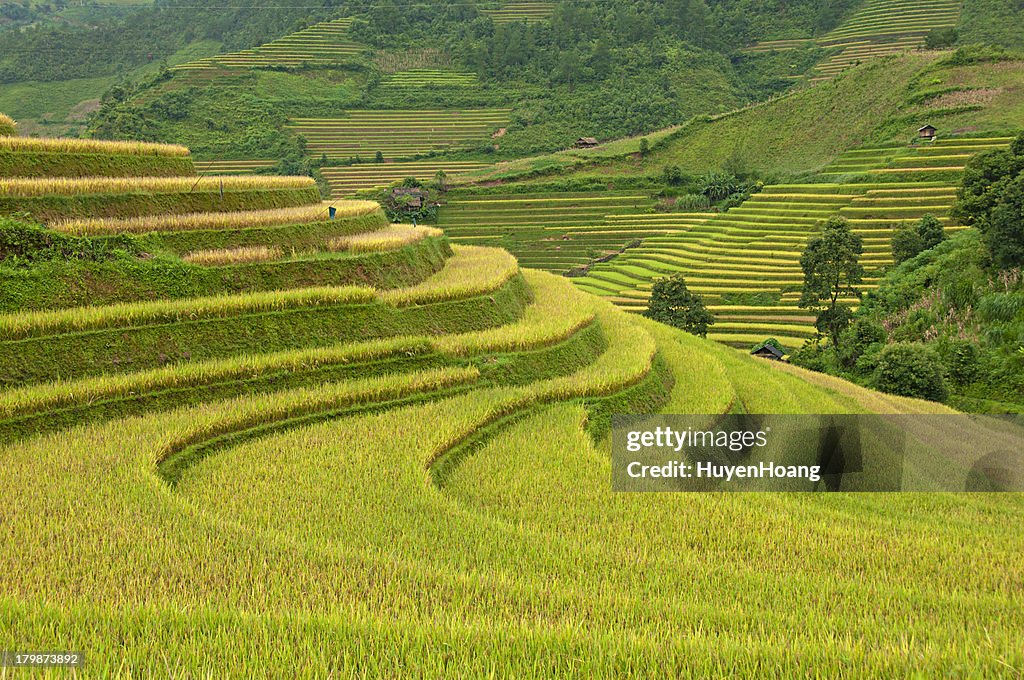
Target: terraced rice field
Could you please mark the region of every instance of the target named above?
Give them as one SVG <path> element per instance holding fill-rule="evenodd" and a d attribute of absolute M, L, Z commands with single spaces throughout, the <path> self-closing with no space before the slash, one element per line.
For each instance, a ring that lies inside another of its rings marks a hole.
<path fill-rule="evenodd" d="M 240 69 L 261 67 L 314 65 L 327 66 L 343 61 L 359 54 L 365 48 L 349 40 L 348 33 L 352 21 L 349 17 L 319 23 L 253 49 L 210 57 L 174 66 L 172 70 L 186 72 L 221 68 Z"/>
<path fill-rule="evenodd" d="M 554 11 L 555 3 L 547 2 L 519 1 L 521 2 L 507 2 L 497 9 L 483 9 L 483 13 L 491 17 L 494 22 L 499 24 L 523 21 L 530 23 L 537 23 L 545 21 Z"/>
<path fill-rule="evenodd" d="M 310 153 L 317 155 L 326 154 L 328 158 L 343 159 L 359 157 L 365 160 L 372 159 L 379 150 L 388 159 L 413 157 L 485 142 L 496 131 L 507 123 L 510 109 L 475 109 L 463 110 L 348 111 L 343 119 L 292 119 L 287 127 L 305 139 Z"/>
<path fill-rule="evenodd" d="M 475 87 L 480 83 L 476 73 L 437 69 L 414 69 L 383 75 L 380 86 L 391 89 L 455 87 Z"/>
<path fill-rule="evenodd" d="M 486 164 L 477 162 L 447 161 L 419 161 L 415 162 L 383 163 L 366 163 L 342 167 L 325 167 L 320 171 L 330 185 L 333 197 L 339 198 L 350 197 L 360 191 L 384 187 L 409 177 L 414 177 L 424 182 L 433 180 L 437 173 L 443 170 L 452 180 L 461 173 L 485 168 Z"/>
<path fill-rule="evenodd" d="M 865 291 L 873 288 L 881 269 L 891 263 L 891 238 L 897 228 L 931 213 L 953 230 L 958 228 L 947 216 L 956 198 L 958 179 L 971 155 L 1008 146 L 1012 137 L 946 138 L 921 146 L 854 150 L 844 153 L 821 174 L 825 177 L 843 178 L 857 176 L 855 183 L 841 183 L 769 186 L 737 208 L 718 215 L 683 215 L 672 225 L 669 216 L 622 216 L 615 220 L 640 228 L 672 226 L 672 232 L 645 238 L 643 244 L 607 262 L 595 265 L 584 278 L 574 279 L 580 288 L 611 299 L 626 310 L 643 310 L 655 279 L 678 272 L 685 273 L 689 287 L 704 296 L 717 321 L 708 337 L 737 346 L 749 346 L 772 335 L 792 349 L 814 334 L 813 315 L 797 307 L 803 278 L 798 259 L 809 236 L 819 222 L 837 214 L 847 219 L 864 241 Z"/>
<path fill-rule="evenodd" d="M 1006 147 L 1013 139 L 1009 137 L 940 137 L 931 142 L 923 141 L 912 146 L 894 147 L 862 148 L 845 152 L 823 169 L 822 175 L 831 176 L 865 174 L 891 178 L 916 174 L 957 179 L 968 161 L 973 155 Z"/>
<path fill-rule="evenodd" d="M 647 223 L 640 227 L 622 218 L 653 209 L 654 201 L 642 192 L 602 192 L 577 194 L 496 194 L 455 196 L 440 210 L 438 224 L 454 242 L 478 244 L 501 247 L 515 254 L 523 266 L 562 273 L 618 251 L 637 239 L 669 234 L 678 218 L 644 214 Z"/>
<path fill-rule="evenodd" d="M 60 287 L 63 277 L 127 299 L 11 309 L 0 314 L 0 517 L 6 543 L 0 554 L 0 636 L 33 649 L 84 649 L 87 675 L 277 677 L 284 666 L 298 675 L 448 677 L 647 677 L 654 668 L 685 676 L 800 674 L 812 664 L 822 675 L 938 675 L 952 666 L 994 676 L 1024 664 L 1020 642 L 1021 506 L 1015 495 L 775 494 L 612 494 L 606 437 L 611 413 L 841 412 L 949 413 L 943 406 L 873 393 L 832 378 L 768 364 L 629 314 L 545 272 L 525 271 L 501 249 L 450 244 L 438 232 L 387 225 L 383 213 L 363 202 L 340 206 L 344 219 L 324 220 L 316 195 L 284 213 L 260 210 L 274 198 L 254 194 L 228 212 L 179 218 L 187 206 L 163 202 L 164 213 L 147 218 L 147 257 L 101 281 L 83 281 L 71 263 L 45 269 L 47 287 Z M 144 266 L 226 284 L 203 295 L 148 296 L 132 272 Z M 108 182 L 104 202 L 82 201 L 93 212 L 71 233 L 137 234 L 142 227 L 106 218 L 133 195 Z M 228 290 L 228 284 L 273 275 L 271 289 Z M 14 274 L 23 288 L 34 269 L 22 267 Z M 60 186 L 93 186 L 95 182 L 71 177 Z M 838 190 L 815 195 L 819 203 L 838 200 Z M 177 263 L 180 254 L 206 264 Z"/>
<path fill-rule="evenodd" d="M 815 68 L 810 79 L 814 82 L 830 79 L 846 69 L 871 59 L 922 47 L 929 32 L 934 29 L 954 27 L 959 23 L 960 3 L 956 0 L 867 0 L 843 25 L 815 40 L 802 39 L 767 41 L 758 43 L 744 50 L 752 53 L 787 50 L 813 44 L 836 51 Z"/>
<path fill-rule="evenodd" d="M 267 159 L 265 160 L 230 160 L 208 161 L 192 161 L 198 174 L 209 175 L 249 174 L 261 169 L 271 168 L 277 165 L 277 161 Z"/>

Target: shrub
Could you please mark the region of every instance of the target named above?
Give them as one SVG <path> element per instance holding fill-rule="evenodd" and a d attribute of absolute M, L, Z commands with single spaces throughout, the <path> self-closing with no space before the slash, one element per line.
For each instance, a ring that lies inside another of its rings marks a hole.
<path fill-rule="evenodd" d="M 683 194 L 676 199 L 675 205 L 676 209 L 687 211 L 704 211 L 710 209 L 710 202 L 707 197 L 701 194 Z"/>
<path fill-rule="evenodd" d="M 14 120 L 8 116 L 0 112 L 0 136 L 12 136 L 16 134 L 16 124 Z"/>
<path fill-rule="evenodd" d="M 856 365 L 860 358 L 872 348 L 885 342 L 886 338 L 886 331 L 880 324 L 869 318 L 862 317 L 856 319 L 843 333 L 839 353 L 839 358 L 845 365 L 850 366 Z"/>
<path fill-rule="evenodd" d="M 966 341 L 950 341 L 941 347 L 947 375 L 952 382 L 961 386 L 969 384 L 975 380 L 978 374 L 979 364 L 979 354 L 976 344 Z"/>
<path fill-rule="evenodd" d="M 663 170 L 664 182 L 670 186 L 680 186 L 683 182 L 683 174 L 681 169 L 677 164 L 672 166 L 666 166 Z"/>
<path fill-rule="evenodd" d="M 925 44 L 928 49 L 939 49 L 952 47 L 958 39 L 958 33 L 955 27 L 949 27 L 945 28 L 934 28 L 926 35 Z"/>
<path fill-rule="evenodd" d="M 942 362 L 938 354 L 933 350 L 925 345 L 909 343 L 897 343 L 886 347 L 881 351 L 873 379 L 874 386 L 879 390 L 897 395 L 943 402 L 948 396 Z"/>
<path fill-rule="evenodd" d="M 701 177 L 699 184 L 700 192 L 715 202 L 723 200 L 743 189 L 737 179 L 734 175 L 727 173 L 709 173 Z"/>
<path fill-rule="evenodd" d="M 715 323 L 713 315 L 707 310 L 700 296 L 689 291 L 681 273 L 661 279 L 654 284 L 648 308 L 643 314 L 646 317 L 702 337 L 706 336 L 708 327 Z"/>
<path fill-rule="evenodd" d="M 817 340 L 813 339 L 809 339 L 798 349 L 790 354 L 790 363 L 811 370 L 821 372 L 825 370 L 825 362 L 824 351 Z"/>

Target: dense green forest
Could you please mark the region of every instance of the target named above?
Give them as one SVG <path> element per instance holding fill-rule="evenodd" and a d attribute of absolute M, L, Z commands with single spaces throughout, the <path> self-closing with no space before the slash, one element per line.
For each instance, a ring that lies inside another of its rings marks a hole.
<path fill-rule="evenodd" d="M 280 1 L 276 7 L 245 2 L 226 7 L 193 8 L 184 2 L 158 2 L 155 7 L 124 11 L 93 23 L 41 22 L 23 30 L 0 30 L 0 82 L 55 81 L 112 75 L 168 58 L 191 45 L 212 41 L 224 52 L 251 47 L 326 18 L 354 16 L 351 38 L 371 50 L 364 58 L 322 69 L 273 69 L 295 77 L 276 79 L 274 93 L 299 91 L 295 98 L 263 94 L 266 68 L 239 74 L 229 82 L 198 88 L 172 80 L 167 73 L 140 82 L 119 84 L 106 94 L 92 130 L 97 137 L 184 141 L 201 154 L 223 154 L 225 148 L 249 157 L 280 156 L 287 143 L 280 129 L 288 115 L 330 116 L 341 107 L 386 108 L 511 107 L 515 109 L 501 145 L 482 145 L 478 152 L 507 158 L 560 148 L 584 133 L 611 139 L 680 123 L 695 115 L 719 112 L 770 96 L 793 84 L 779 75 L 777 55 L 738 55 L 737 48 L 762 38 L 816 35 L 835 26 L 857 3 L 853 0 L 824 5 L 813 1 L 754 3 L 747 0 L 647 2 L 567 0 L 557 4 L 547 22 L 495 23 L 485 12 L 499 3 L 475 2 L 417 3 L 346 0 L 299 8 Z M 477 73 L 479 85 L 473 88 L 428 88 L 400 91 L 380 87 L 374 57 L 426 47 L 440 51 L 451 68 Z M 818 56 L 811 50 L 785 56 L 809 70 Z"/>
<path fill-rule="evenodd" d="M 27 81 L 59 81 L 69 79 L 122 74 L 142 65 L 164 59 L 195 41 L 209 40 L 220 42 L 224 50 L 242 49 L 290 32 L 337 13 L 342 4 L 330 1 L 297 7 L 292 3 L 275 0 L 266 1 L 238 0 L 227 6 L 220 4 L 207 7 L 180 0 L 158 0 L 153 7 L 123 8 L 95 7 L 68 20 L 58 15 L 51 18 L 36 16 L 37 21 L 27 26 L 16 25 L 0 31 L 0 83 Z M 20 16 L 21 10 L 10 10 Z"/>

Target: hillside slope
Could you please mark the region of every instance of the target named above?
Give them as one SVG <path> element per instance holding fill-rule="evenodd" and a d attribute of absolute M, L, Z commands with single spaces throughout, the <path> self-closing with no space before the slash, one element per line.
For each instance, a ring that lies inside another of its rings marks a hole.
<path fill-rule="evenodd" d="M 837 380 L 773 366 L 628 314 L 547 273 L 524 271 L 502 250 L 451 245 L 438 230 L 387 224 L 375 204 L 337 201 L 333 220 L 304 180 L 216 182 L 187 199 L 172 189 L 190 176 L 150 179 L 47 177 L 75 165 L 55 162 L 33 177 L 31 147 L 10 152 L 22 180 L 0 180 L 5 201 L 46 221 L 46 228 L 6 220 L 0 274 L 5 292 L 16 282 L 22 300 L 0 316 L 1 523 L 10 541 L 0 556 L 0 634 L 41 650 L 69 645 L 87 651 L 90 674 L 145 674 L 162 654 L 172 675 L 203 671 L 272 678 L 283 664 L 308 673 L 437 675 L 446 674 L 648 676 L 654 667 L 681 674 L 757 673 L 768 660 L 776 669 L 880 674 L 1020 666 L 1020 505 L 1013 496 L 775 495 L 752 504 L 748 495 L 613 494 L 609 489 L 608 428 L 612 412 L 950 413 L 939 405 L 877 394 Z M 99 145 L 111 162 L 140 149 Z M 146 154 L 180 156 L 181 148 L 143 147 Z M 873 549 L 889 545 L 883 570 Z"/>

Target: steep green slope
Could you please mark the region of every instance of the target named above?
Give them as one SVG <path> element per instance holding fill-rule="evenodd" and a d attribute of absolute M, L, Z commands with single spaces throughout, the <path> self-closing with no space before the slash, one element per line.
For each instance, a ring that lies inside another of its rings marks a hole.
<path fill-rule="evenodd" d="M 1009 136 L 1017 132 L 1024 107 L 1024 85 L 1019 76 L 1024 62 L 1008 55 L 966 48 L 954 53 L 912 53 L 886 57 L 852 69 L 834 80 L 806 88 L 773 101 L 741 109 L 722 116 L 696 119 L 684 125 L 647 136 L 652 150 L 645 158 L 638 153 L 641 136 L 584 152 L 566 152 L 523 159 L 466 174 L 461 181 L 481 183 L 495 181 L 613 183 L 618 176 L 633 182 L 643 179 L 649 186 L 661 185 L 664 168 L 675 165 L 690 174 L 726 169 L 767 179 L 795 179 L 823 169 L 844 151 L 862 146 L 899 146 L 914 140 L 918 127 L 927 122 L 937 126 L 941 134 Z"/>

